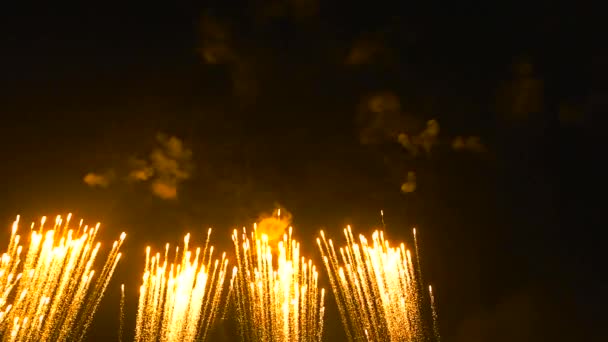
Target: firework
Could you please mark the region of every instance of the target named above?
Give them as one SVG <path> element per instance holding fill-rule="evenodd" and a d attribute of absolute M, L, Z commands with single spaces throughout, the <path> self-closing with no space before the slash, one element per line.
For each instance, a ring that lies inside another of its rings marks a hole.
<path fill-rule="evenodd" d="M 275 249 L 274 241 L 268 239 L 268 235 L 259 233 L 256 225 L 249 240 L 245 227 L 240 235 L 235 229 L 232 236 L 235 245 L 238 268 L 233 268 L 236 279 L 233 284 L 237 299 L 236 301 L 241 337 L 246 341 L 320 341 L 322 336 L 324 308 L 324 289 L 318 290 L 318 273 L 312 261 L 300 256 L 300 247 L 298 242 L 292 239 L 292 228 L 289 226 L 289 234 L 284 234 L 282 240 L 277 243 Z"/>
<path fill-rule="evenodd" d="M 343 230 L 347 243 L 345 247 L 339 247 L 339 256 L 331 239 L 326 239 L 322 230 L 317 242 L 322 254 L 344 327 L 349 340 L 386 341 L 404 341 L 425 340 L 425 335 L 423 323 L 422 298 L 410 251 L 402 243 L 397 247 L 392 247 L 382 231 L 375 231 L 372 236 L 371 244 L 362 234 L 356 242 L 350 227 Z"/>
<path fill-rule="evenodd" d="M 214 247 L 209 245 L 211 229 L 209 229 L 206 242 L 203 251 L 198 247 L 194 253 L 189 249 L 190 233 L 185 236 L 181 260 L 178 260 L 179 246 L 175 250 L 174 262 L 168 264 L 169 244 L 165 247 L 164 258 L 158 253 L 151 255 L 149 246 L 146 250 L 146 261 L 142 284 L 140 288 L 139 301 L 136 325 L 136 341 L 192 341 L 196 339 L 206 339 L 211 326 L 219 310 L 219 306 L 228 263 L 225 253 L 221 256 L 221 262 L 218 258 L 212 263 Z"/>
<path fill-rule="evenodd" d="M 99 227 L 99 223 L 94 227 L 82 226 L 82 219 L 77 230 L 69 228 L 71 213 L 65 221 L 57 215 L 53 229 L 45 229 L 46 216 L 42 218 L 39 229 L 32 223 L 27 250 L 20 245 L 21 237 L 18 233 L 19 215 L 13 224 L 11 238 L 7 249 L 2 255 L 0 266 L 0 336 L 5 341 L 51 341 L 82 340 L 87 330 L 121 256 L 119 249 L 126 235 L 122 233 L 119 240 L 115 241 L 100 274 L 95 276 L 93 265 L 100 249 L 100 243 L 95 241 Z"/>

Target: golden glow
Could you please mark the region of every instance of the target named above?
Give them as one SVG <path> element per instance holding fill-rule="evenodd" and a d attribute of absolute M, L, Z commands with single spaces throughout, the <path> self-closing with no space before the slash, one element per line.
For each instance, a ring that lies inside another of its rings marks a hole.
<path fill-rule="evenodd" d="M 214 247 L 209 245 L 211 230 L 209 228 L 204 249 L 197 248 L 194 252 L 189 249 L 190 233 L 184 237 L 184 247 L 179 260 L 179 246 L 175 250 L 174 261 L 169 264 L 169 244 L 165 245 L 164 257 L 159 253 L 152 255 L 150 246 L 146 247 L 146 256 L 145 269 L 140 289 L 138 310 L 136 322 L 136 341 L 184 341 L 205 340 L 211 326 L 219 310 L 219 306 L 228 263 L 225 253 L 221 256 L 221 262 L 218 258 L 212 263 Z"/>
<path fill-rule="evenodd" d="M 423 324 L 419 286 L 410 251 L 405 248 L 405 244 L 401 243 L 398 247 L 392 247 L 382 231 L 375 231 L 370 242 L 364 235 L 359 235 L 358 243 L 353 236 L 350 226 L 343 230 L 347 244 L 339 248 L 337 252 L 331 239 L 326 239 L 323 230 L 317 240 L 329 277 L 344 327 L 349 340 L 386 341 L 404 341 L 423 340 L 425 336 Z"/>
<path fill-rule="evenodd" d="M 24 248 L 20 244 L 21 236 L 17 234 L 20 216 L 13 223 L 11 238 L 7 249 L 2 255 L 0 266 L 0 335 L 4 341 L 51 341 L 82 340 L 121 256 L 119 249 L 126 235 L 122 233 L 119 240 L 115 241 L 108 257 L 99 275 L 95 275 L 93 265 L 100 249 L 101 244 L 95 241 L 99 226 L 99 222 L 94 228 L 82 227 L 82 219 L 76 232 L 68 226 L 72 215 L 70 213 L 64 223 L 62 216 L 57 216 L 52 229 L 45 229 L 46 217 L 42 217 L 39 229 L 32 223 L 27 250 L 23 254 Z"/>
<path fill-rule="evenodd" d="M 300 256 L 300 244 L 292 238 L 292 227 L 275 246 L 266 234 L 259 234 L 255 227 L 249 240 L 245 227 L 240 235 L 235 229 L 232 236 L 236 251 L 238 271 L 235 267 L 232 280 L 237 299 L 237 311 L 242 339 L 249 341 L 320 341 L 322 336 L 324 310 L 324 289 L 318 290 L 318 273 L 312 261 Z"/>

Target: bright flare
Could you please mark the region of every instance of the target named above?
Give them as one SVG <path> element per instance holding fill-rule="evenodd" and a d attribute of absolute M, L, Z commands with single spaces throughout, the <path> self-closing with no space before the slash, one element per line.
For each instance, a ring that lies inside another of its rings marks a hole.
<path fill-rule="evenodd" d="M 19 223 L 19 215 L 13 224 L 11 238 L 7 249 L 2 255 L 0 266 L 0 335 L 3 341 L 51 341 L 82 340 L 104 293 L 121 256 L 119 249 L 126 235 L 122 233 L 119 240 L 115 241 L 101 273 L 96 276 L 93 266 L 101 244 L 95 241 L 99 223 L 94 227 L 82 226 L 82 219 L 77 230 L 69 229 L 70 213 L 65 221 L 57 215 L 53 229 L 45 229 L 46 216 L 42 218 L 39 229 L 32 222 L 27 249 L 23 254 L 24 248 L 20 244 L 21 236 L 17 234 Z"/>
<path fill-rule="evenodd" d="M 176 247 L 173 263 L 168 262 L 169 244 L 165 247 L 164 258 L 158 253 L 151 255 L 150 246 L 146 250 L 146 261 L 142 284 L 140 290 L 138 310 L 136 324 L 136 341 L 184 341 L 205 340 L 212 324 L 219 310 L 220 301 L 228 263 L 224 252 L 220 260 L 216 259 L 211 266 L 214 247 L 209 245 L 211 229 L 209 229 L 206 242 L 203 251 L 198 247 L 194 253 L 189 249 L 189 243 L 190 233 L 184 237 L 184 248 L 178 261 L 179 247 Z"/>
<path fill-rule="evenodd" d="M 232 237 L 235 245 L 238 267 L 234 269 L 232 286 L 236 292 L 240 332 L 244 341 L 320 341 L 322 336 L 324 308 L 324 289 L 318 290 L 318 273 L 311 260 L 300 256 L 300 244 L 291 237 L 293 229 L 289 228 L 289 235 L 285 234 L 276 247 L 271 245 L 267 235 L 257 233 L 255 225 L 250 240 L 244 228 L 241 235 L 235 229 Z"/>
<path fill-rule="evenodd" d="M 324 232 L 320 232 L 321 238 L 317 239 L 329 276 L 343 324 L 349 340 L 382 341 L 416 341 L 425 339 L 421 301 L 422 297 L 410 251 L 402 243 L 397 247 L 391 247 L 389 241 L 385 239 L 383 231 L 374 231 L 371 242 L 363 235 L 359 235 L 359 242 L 355 241 L 350 226 L 343 231 L 347 242 L 346 246 L 338 248 L 339 256 L 331 239 L 326 239 Z"/>

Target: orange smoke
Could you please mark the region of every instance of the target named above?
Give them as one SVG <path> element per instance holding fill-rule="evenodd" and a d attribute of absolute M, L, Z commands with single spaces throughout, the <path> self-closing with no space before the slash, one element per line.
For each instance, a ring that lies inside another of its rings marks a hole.
<path fill-rule="evenodd" d="M 267 235 L 269 241 L 276 241 L 281 239 L 286 230 L 290 226 L 292 219 L 292 215 L 286 210 L 276 209 L 271 216 L 262 216 L 259 220 L 256 229 L 257 234 L 261 235 L 263 234 Z"/>

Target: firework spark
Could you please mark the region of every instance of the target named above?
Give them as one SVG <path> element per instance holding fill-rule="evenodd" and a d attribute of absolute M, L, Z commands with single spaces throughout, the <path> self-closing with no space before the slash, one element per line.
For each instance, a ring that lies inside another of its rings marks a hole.
<path fill-rule="evenodd" d="M 392 247 L 382 231 L 374 231 L 370 244 L 364 235 L 359 235 L 359 242 L 355 241 L 350 226 L 344 230 L 347 245 L 339 248 L 339 257 L 331 239 L 326 239 L 324 232 L 320 232 L 321 238 L 316 239 L 322 254 L 344 327 L 349 340 L 384 341 L 404 341 L 425 340 L 422 309 L 422 297 L 410 251 L 402 243 L 397 247 Z"/>
<path fill-rule="evenodd" d="M 233 270 L 236 280 L 233 285 L 236 292 L 240 332 L 244 341 L 320 341 L 322 336 L 324 308 L 324 289 L 318 290 L 318 273 L 312 261 L 300 256 L 300 244 L 292 238 L 292 227 L 289 228 L 289 234 L 283 234 L 283 240 L 277 243 L 277 250 L 273 250 L 271 242 L 266 234 L 259 234 L 255 225 L 250 240 L 244 227 L 241 235 L 235 229 L 232 237 L 235 245 L 238 267 Z"/>
<path fill-rule="evenodd" d="M 433 286 L 429 285 L 429 292 L 431 303 L 432 314 L 433 322 L 433 332 L 435 339 L 436 342 L 440 342 L 440 336 L 438 322 L 437 310 L 436 309 L 435 300 L 433 292 L 432 287 Z"/>
<path fill-rule="evenodd" d="M 125 303 L 125 299 L 124 284 L 121 284 L 121 292 L 120 303 L 119 324 L 119 337 L 118 335 L 119 342 L 123 342 L 122 341 L 124 326 L 124 317 Z"/>
<path fill-rule="evenodd" d="M 198 247 L 194 253 L 189 249 L 190 233 L 185 236 L 181 260 L 178 261 L 179 247 L 176 247 L 174 261 L 168 264 L 169 244 L 166 245 L 164 257 L 157 253 L 151 256 L 150 247 L 146 248 L 146 261 L 142 284 L 140 290 L 138 310 L 136 324 L 136 341 L 192 341 L 196 339 L 206 339 L 211 326 L 219 310 L 220 301 L 228 263 L 225 253 L 211 265 L 214 247 L 209 245 L 211 229 L 209 229 L 206 242 L 203 251 Z"/>
<path fill-rule="evenodd" d="M 99 226 L 99 222 L 95 227 L 82 226 L 82 219 L 77 230 L 69 228 L 71 213 L 65 221 L 57 215 L 53 229 L 45 229 L 46 216 L 42 218 L 39 229 L 32 222 L 28 250 L 23 254 L 24 247 L 20 244 L 21 236 L 17 234 L 19 226 L 19 215 L 13 224 L 11 238 L 7 249 L 2 255 L 0 266 L 0 335 L 3 341 L 51 341 L 82 340 L 88 328 L 121 256 L 119 249 L 126 235 L 122 233 L 119 240 L 115 241 L 100 274 L 96 277 L 93 265 L 102 244 L 95 241 Z"/>

